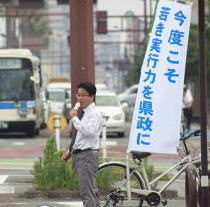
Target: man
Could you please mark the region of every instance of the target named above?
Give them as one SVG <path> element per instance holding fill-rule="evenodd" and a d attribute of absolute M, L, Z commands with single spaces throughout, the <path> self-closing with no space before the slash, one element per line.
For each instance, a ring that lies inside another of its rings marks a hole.
<path fill-rule="evenodd" d="M 96 175 L 98 167 L 99 147 L 99 137 L 101 132 L 102 126 L 102 117 L 99 112 L 96 111 L 95 104 L 96 87 L 92 83 L 88 82 L 83 82 L 76 87 L 78 88 L 77 99 L 80 105 L 84 112 L 84 114 L 81 120 L 77 117 L 78 113 L 77 109 L 70 109 L 70 115 L 73 125 L 77 131 L 75 138 L 75 142 L 71 143 L 68 151 L 63 155 L 62 160 L 67 161 L 72 155 L 75 168 L 79 176 L 80 180 L 80 195 L 83 202 L 83 207 L 100 207 L 100 200 L 98 196 L 98 191 L 96 183 Z"/>
<path fill-rule="evenodd" d="M 185 85 L 184 84 L 183 99 L 183 109 L 184 115 L 186 118 L 187 124 L 187 128 L 188 132 L 190 131 L 190 127 L 192 118 L 192 113 L 193 97 L 189 86 Z"/>

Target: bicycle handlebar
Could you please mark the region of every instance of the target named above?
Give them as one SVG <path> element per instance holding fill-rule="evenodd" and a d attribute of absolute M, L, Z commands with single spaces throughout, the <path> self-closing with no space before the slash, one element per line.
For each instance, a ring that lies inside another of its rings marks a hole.
<path fill-rule="evenodd" d="M 185 153 L 187 155 L 191 154 L 190 153 L 190 150 L 189 152 L 186 142 L 185 144 L 185 140 L 186 140 L 192 137 L 193 136 L 199 136 L 200 134 L 200 129 L 198 130 L 196 130 L 188 135 L 184 137 L 180 138 L 180 141 L 182 141 L 184 145 Z"/>
<path fill-rule="evenodd" d="M 180 138 L 180 141 L 186 141 L 184 140 L 188 139 L 193 136 L 200 136 L 200 134 L 201 130 L 199 129 L 197 130 L 196 130 L 185 137 Z"/>

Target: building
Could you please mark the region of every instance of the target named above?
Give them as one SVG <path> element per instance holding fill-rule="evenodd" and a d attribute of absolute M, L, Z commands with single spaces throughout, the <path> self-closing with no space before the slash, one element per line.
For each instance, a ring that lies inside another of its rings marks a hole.
<path fill-rule="evenodd" d="M 70 78 L 70 52 L 68 40 L 69 32 L 69 5 L 59 5 L 57 4 L 57 0 L 46 1 L 48 6 L 47 13 L 51 14 L 48 18 L 48 24 L 50 29 L 49 38 L 49 43 L 47 48 L 43 50 L 42 51 L 41 57 L 44 71 L 45 83 L 46 81 L 47 83 L 50 78 L 59 77 Z"/>

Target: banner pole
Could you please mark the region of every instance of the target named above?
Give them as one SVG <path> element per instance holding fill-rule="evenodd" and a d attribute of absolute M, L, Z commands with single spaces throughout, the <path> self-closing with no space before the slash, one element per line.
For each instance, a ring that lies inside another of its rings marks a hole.
<path fill-rule="evenodd" d="M 198 6 L 199 26 L 199 47 L 200 67 L 200 115 L 201 135 L 201 165 L 202 169 L 201 176 L 201 195 L 202 197 L 201 202 L 202 202 L 201 206 L 204 207 L 208 207 L 209 205 L 208 194 L 209 190 L 208 189 L 209 185 L 208 176 L 208 162 L 207 141 L 207 98 L 206 100 L 207 95 L 206 84 L 207 82 L 206 77 L 207 77 L 206 73 L 206 69 L 205 48 L 205 4 L 204 0 L 199 0 L 198 2 L 199 8 Z"/>

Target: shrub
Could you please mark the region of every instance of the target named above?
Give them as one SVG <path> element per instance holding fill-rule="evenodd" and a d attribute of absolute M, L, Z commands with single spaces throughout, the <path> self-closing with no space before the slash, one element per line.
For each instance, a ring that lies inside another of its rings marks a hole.
<path fill-rule="evenodd" d="M 56 148 L 55 138 L 49 138 L 46 145 L 44 149 L 44 154 L 42 158 L 39 158 L 39 160 L 35 162 L 34 167 L 32 173 L 34 175 L 35 183 L 36 184 L 38 188 L 45 189 L 65 188 L 73 190 L 74 189 L 79 189 L 79 181 L 78 176 L 77 176 L 75 171 L 72 166 L 72 162 L 71 158 L 68 163 L 64 163 L 61 159 L 63 152 L 58 152 Z"/>

